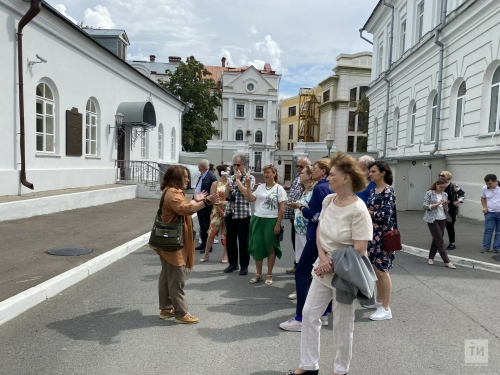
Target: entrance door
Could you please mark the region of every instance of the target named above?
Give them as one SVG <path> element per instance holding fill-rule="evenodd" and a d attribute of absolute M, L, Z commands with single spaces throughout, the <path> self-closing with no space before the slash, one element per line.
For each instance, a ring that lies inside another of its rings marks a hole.
<path fill-rule="evenodd" d="M 408 210 L 423 210 L 423 201 L 425 193 L 427 192 L 431 184 L 431 176 L 432 170 L 426 165 L 421 161 L 417 161 L 415 165 L 410 164 L 409 182 L 408 205 Z"/>
<path fill-rule="evenodd" d="M 125 160 L 125 133 L 124 129 L 116 129 L 118 130 L 116 136 L 118 137 L 117 150 L 117 167 L 119 168 L 119 172 L 120 180 L 124 180 L 125 178 L 125 167 L 126 169 Z"/>
<path fill-rule="evenodd" d="M 255 152 L 255 162 L 254 164 L 255 168 L 255 172 L 259 173 L 261 172 L 262 164 L 262 152 Z"/>

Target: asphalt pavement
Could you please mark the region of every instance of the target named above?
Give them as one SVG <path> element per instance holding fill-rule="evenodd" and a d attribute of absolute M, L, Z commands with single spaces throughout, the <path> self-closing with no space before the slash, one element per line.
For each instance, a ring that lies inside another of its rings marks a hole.
<path fill-rule="evenodd" d="M 248 284 L 255 271 L 253 261 L 247 276 L 223 273 L 224 265 L 220 263 L 222 252 L 221 244 L 215 246 L 209 263 L 196 263 L 194 271 L 187 280 L 186 290 L 190 312 L 201 319 L 199 325 L 176 325 L 172 320 L 164 321 L 158 318 L 157 282 L 160 269 L 159 256 L 148 248 L 144 247 L 10 321 L 0 327 L 0 374 L 93 374 L 120 375 L 129 374 L 238 375 L 279 375 L 299 365 L 300 333 L 279 330 L 279 323 L 294 315 L 295 302 L 286 298 L 294 289 L 294 277 L 284 273 L 294 262 L 289 237 L 290 226 L 287 221 L 282 260 L 277 261 L 273 286 Z M 477 374 L 486 375 L 500 374 L 500 312 L 498 305 L 500 274 L 461 267 L 451 271 L 439 263 L 431 267 L 421 258 L 399 253 L 391 274 L 393 279 L 392 320 L 373 322 L 367 318 L 373 311 L 358 307 L 356 311 L 353 357 L 349 374 L 398 375 L 414 374 L 435 375 Z M 335 354 L 331 325 L 322 328 L 320 374 L 332 374 Z M 489 363 L 465 363 L 469 361 L 487 360 Z M 476 340 L 472 344 L 464 340 Z M 485 342 L 488 346 L 485 356 Z"/>

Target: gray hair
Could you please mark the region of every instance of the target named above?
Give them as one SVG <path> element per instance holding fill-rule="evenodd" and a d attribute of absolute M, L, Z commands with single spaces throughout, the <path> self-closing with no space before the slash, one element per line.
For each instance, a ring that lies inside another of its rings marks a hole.
<path fill-rule="evenodd" d="M 240 160 L 240 163 L 246 165 L 244 166 L 248 166 L 249 160 L 249 158 L 247 154 L 235 154 L 233 157 L 233 164 L 239 156 Z"/>
<path fill-rule="evenodd" d="M 311 165 L 311 162 L 309 158 L 306 157 L 302 157 L 297 161 L 304 160 L 306 161 L 307 165 Z"/>
<path fill-rule="evenodd" d="M 200 165 L 204 167 L 204 169 L 208 170 L 210 165 L 209 160 L 205 159 L 202 159 L 199 163 L 198 165 Z"/>
<path fill-rule="evenodd" d="M 360 157 L 358 161 L 361 163 L 364 162 L 367 167 L 369 167 L 367 166 L 375 161 L 375 159 L 371 156 L 367 155 L 363 155 L 365 156 Z"/>

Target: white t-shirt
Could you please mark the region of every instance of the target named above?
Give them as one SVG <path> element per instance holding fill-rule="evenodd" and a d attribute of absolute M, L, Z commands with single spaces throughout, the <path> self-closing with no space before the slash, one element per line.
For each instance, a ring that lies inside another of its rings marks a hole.
<path fill-rule="evenodd" d="M 436 220 L 442 220 L 446 219 L 446 215 L 442 204 L 440 204 L 437 208 Z M 436 195 L 438 202 L 442 200 L 442 194 L 436 194 Z"/>
<path fill-rule="evenodd" d="M 353 240 L 362 240 L 371 241 L 373 238 L 373 224 L 367 208 L 363 200 L 357 197 L 357 200 L 345 207 L 338 207 L 333 204 L 332 201 L 336 194 L 330 194 L 324 199 L 320 216 L 319 229 L 319 240 L 324 251 L 330 256 L 336 250 L 353 245 Z M 333 289 L 331 283 L 334 273 L 326 275 L 322 278 L 316 275 L 313 270 L 312 274 L 315 279 L 327 286 Z M 314 265 L 319 264 L 319 257 Z"/>
<path fill-rule="evenodd" d="M 282 186 L 276 183 L 272 188 L 267 188 L 265 183 L 259 186 L 253 193 L 256 198 L 254 215 L 258 217 L 267 218 L 277 218 L 278 216 L 279 202 L 287 201 L 287 196 L 286 192 Z"/>
<path fill-rule="evenodd" d="M 486 201 L 487 204 L 488 212 L 500 212 L 500 186 L 498 186 L 494 189 L 488 189 L 486 185 L 482 187 L 482 193 L 481 197 L 486 198 L 487 202 Z"/>

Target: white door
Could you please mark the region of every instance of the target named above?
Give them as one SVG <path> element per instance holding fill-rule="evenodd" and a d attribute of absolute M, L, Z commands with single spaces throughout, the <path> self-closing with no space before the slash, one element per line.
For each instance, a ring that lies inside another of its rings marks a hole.
<path fill-rule="evenodd" d="M 416 161 L 416 164 L 410 163 L 409 183 L 408 204 L 408 210 L 423 210 L 423 203 L 424 195 L 431 185 L 432 169 L 431 169 L 421 161 Z"/>

